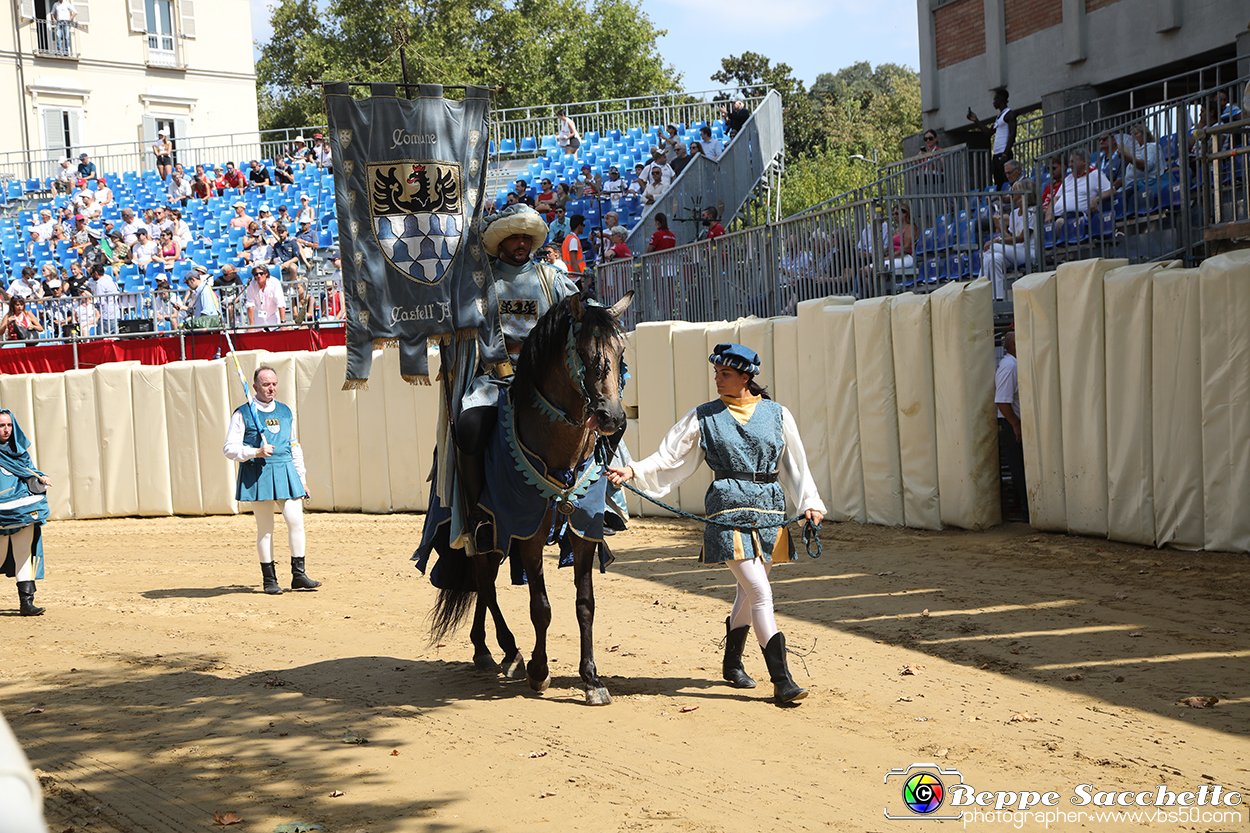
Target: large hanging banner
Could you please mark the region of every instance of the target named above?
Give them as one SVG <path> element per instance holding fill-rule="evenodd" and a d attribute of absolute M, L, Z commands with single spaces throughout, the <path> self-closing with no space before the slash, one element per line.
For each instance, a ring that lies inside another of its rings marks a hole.
<path fill-rule="evenodd" d="M 401 375 L 411 383 L 429 384 L 427 349 L 429 340 L 448 341 L 453 337 L 476 338 L 485 331 L 483 311 L 488 272 L 479 238 L 479 223 L 488 154 L 487 119 L 490 91 L 481 87 L 467 87 L 463 102 L 445 99 L 441 85 L 419 85 L 415 99 L 399 98 L 395 84 L 372 84 L 370 98 L 354 99 L 346 82 L 325 86 L 325 104 L 330 128 L 347 320 L 346 340 L 348 356 L 345 390 L 366 387 L 375 346 L 399 346 Z"/>

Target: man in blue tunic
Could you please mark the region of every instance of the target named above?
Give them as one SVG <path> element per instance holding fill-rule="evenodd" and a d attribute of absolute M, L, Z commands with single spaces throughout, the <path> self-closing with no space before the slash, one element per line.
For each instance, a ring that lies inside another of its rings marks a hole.
<path fill-rule="evenodd" d="M 237 409 L 232 415 L 223 451 L 226 457 L 240 463 L 235 498 L 241 502 L 252 502 L 257 526 L 257 548 L 262 572 L 264 593 L 277 595 L 283 592 L 277 580 L 273 556 L 274 511 L 280 510 L 287 525 L 291 556 L 292 590 L 313 589 L 321 584 L 305 574 L 305 541 L 301 501 L 307 497 L 306 472 L 291 409 L 276 400 L 277 376 L 273 367 L 261 366 L 254 374 L 254 398 Z"/>

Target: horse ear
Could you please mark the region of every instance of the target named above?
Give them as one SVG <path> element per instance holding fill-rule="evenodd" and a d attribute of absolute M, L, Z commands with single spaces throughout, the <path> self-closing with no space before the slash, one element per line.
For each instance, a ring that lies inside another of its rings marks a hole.
<path fill-rule="evenodd" d="M 619 320 L 630 305 L 635 294 L 635 290 L 629 290 L 626 294 L 619 299 L 609 310 L 613 317 Z"/>
<path fill-rule="evenodd" d="M 585 309 L 580 294 L 574 294 L 569 296 L 570 300 L 570 310 L 574 321 L 579 322 L 582 320 Z"/>

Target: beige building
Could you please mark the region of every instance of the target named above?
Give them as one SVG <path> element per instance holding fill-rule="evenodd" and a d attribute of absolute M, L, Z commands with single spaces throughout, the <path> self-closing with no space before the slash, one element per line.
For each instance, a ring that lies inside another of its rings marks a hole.
<path fill-rule="evenodd" d="M 56 158 L 88 152 L 104 172 L 150 168 L 155 164 L 151 148 L 159 129 L 166 129 L 179 150 L 233 144 L 229 139 L 208 139 L 216 134 L 256 134 L 258 124 L 252 37 L 248 0 L 14 0 L 3 5 L 7 25 L 0 27 L 0 110 L 13 116 L 0 122 L 0 172 L 22 177 L 50 176 Z"/>

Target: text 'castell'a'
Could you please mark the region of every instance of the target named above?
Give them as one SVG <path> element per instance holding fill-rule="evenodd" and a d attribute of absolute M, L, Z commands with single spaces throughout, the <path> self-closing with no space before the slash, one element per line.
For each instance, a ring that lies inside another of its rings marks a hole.
<path fill-rule="evenodd" d="M 391 307 L 391 324 L 404 321 L 413 321 L 432 320 L 440 323 L 451 317 L 450 302 L 440 302 L 417 306 L 412 308 Z"/>

